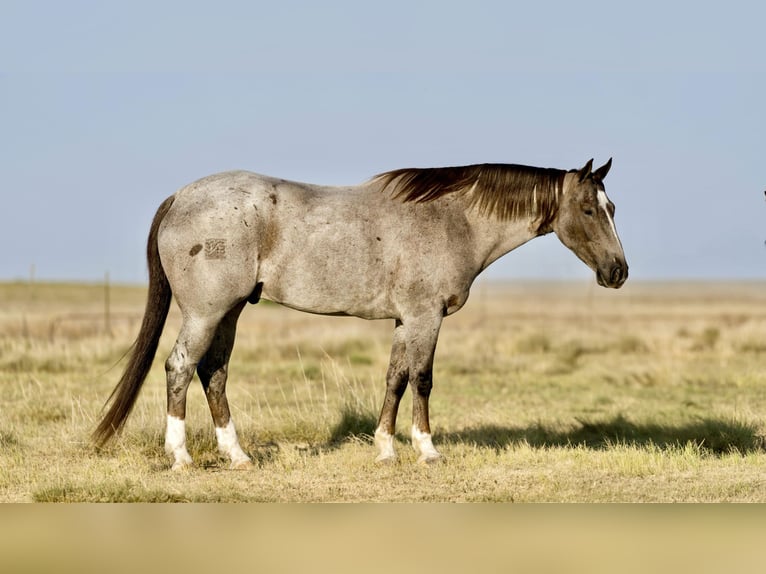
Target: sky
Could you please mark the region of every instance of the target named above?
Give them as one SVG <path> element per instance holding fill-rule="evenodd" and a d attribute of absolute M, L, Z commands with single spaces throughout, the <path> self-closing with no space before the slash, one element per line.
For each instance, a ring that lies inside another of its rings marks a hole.
<path fill-rule="evenodd" d="M 605 187 L 617 210 L 616 223 L 634 279 L 766 279 L 766 54 L 763 42 L 766 2 L 619 2 L 402 1 L 150 1 L 113 2 L 2 0 L 0 12 L 0 281 L 21 279 L 99 281 L 108 273 L 113 282 L 146 282 L 145 242 L 151 218 L 163 199 L 197 178 L 228 169 L 245 169 L 288 179 L 324 184 L 351 185 L 388 169 L 496 162 L 573 169 L 594 158 L 596 167 L 614 157 Z M 488 268 L 488 278 L 582 279 L 593 274 L 552 235 L 532 240 Z"/>

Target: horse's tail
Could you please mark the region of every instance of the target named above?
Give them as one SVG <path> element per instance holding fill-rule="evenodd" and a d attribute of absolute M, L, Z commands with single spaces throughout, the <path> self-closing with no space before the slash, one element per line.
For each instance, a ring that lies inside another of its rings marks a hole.
<path fill-rule="evenodd" d="M 151 367 L 172 299 L 172 292 L 165 272 L 160 261 L 157 238 L 160 225 L 174 201 L 173 195 L 161 204 L 153 220 L 148 238 L 147 255 L 149 274 L 148 294 L 145 312 L 138 336 L 133 346 L 127 367 L 106 403 L 112 403 L 91 437 L 99 448 L 107 443 L 113 436 L 121 430 L 133 408 L 141 387 Z"/>

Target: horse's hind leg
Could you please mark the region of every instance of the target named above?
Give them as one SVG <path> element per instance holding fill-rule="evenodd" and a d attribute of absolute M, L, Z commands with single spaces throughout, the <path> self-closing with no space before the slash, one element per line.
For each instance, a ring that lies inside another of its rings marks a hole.
<path fill-rule="evenodd" d="M 192 316 L 185 316 L 176 342 L 166 362 L 167 384 L 167 425 L 165 443 L 165 451 L 173 457 L 172 470 L 182 469 L 192 464 L 192 460 L 186 448 L 185 419 L 187 390 L 198 362 L 206 352 L 213 338 L 221 316 L 206 318 Z"/>
<path fill-rule="evenodd" d="M 230 459 L 232 469 L 241 469 L 251 466 L 250 458 L 246 455 L 240 446 L 230 411 L 225 391 L 228 372 L 228 365 L 235 339 L 237 320 L 246 303 L 242 302 L 230 311 L 219 324 L 209 348 L 197 367 L 197 371 L 203 386 L 214 422 L 219 451 Z"/>

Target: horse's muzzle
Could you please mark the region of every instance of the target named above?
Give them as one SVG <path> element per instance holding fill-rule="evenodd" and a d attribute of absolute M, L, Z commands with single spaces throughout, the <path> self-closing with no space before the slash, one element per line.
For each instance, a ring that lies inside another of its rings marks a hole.
<path fill-rule="evenodd" d="M 605 275 L 601 270 L 597 271 L 597 280 L 598 284 L 604 287 L 615 288 L 615 289 L 619 288 L 624 284 L 628 277 L 628 265 L 623 261 L 616 261 L 611 267 Z"/>

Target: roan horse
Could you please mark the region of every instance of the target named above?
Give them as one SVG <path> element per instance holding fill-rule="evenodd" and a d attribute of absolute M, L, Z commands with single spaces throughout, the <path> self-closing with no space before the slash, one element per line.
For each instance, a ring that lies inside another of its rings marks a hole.
<path fill-rule="evenodd" d="M 125 371 L 106 404 L 110 405 L 93 435 L 100 447 L 122 429 L 150 368 L 173 296 L 182 311 L 182 327 L 167 361 L 167 421 L 165 449 L 173 459 L 172 469 L 181 469 L 193 463 L 186 447 L 185 418 L 187 389 L 196 369 L 205 391 L 215 427 L 219 450 L 230 459 L 232 468 L 248 467 L 251 461 L 239 445 L 225 390 L 238 317 L 247 303 L 257 303 L 261 298 L 309 313 L 395 320 L 395 325 L 385 397 L 374 437 L 379 462 L 395 459 L 394 440 L 395 423 L 400 400 L 409 383 L 413 393 L 412 444 L 422 463 L 441 458 L 432 442 L 428 409 L 435 346 L 443 318 L 458 311 L 465 304 L 474 278 L 495 260 L 535 237 L 552 232 L 595 272 L 599 285 L 619 289 L 628 277 L 628 268 L 614 222 L 614 206 L 606 196 L 603 182 L 612 160 L 593 172 L 591 159 L 582 169 L 570 171 L 501 164 L 425 169 L 402 169 L 383 173 L 356 187 L 325 187 L 282 180 L 242 171 L 228 172 L 206 177 L 178 191 L 161 204 L 151 225 L 148 241 L 149 288 L 145 316 Z"/>

